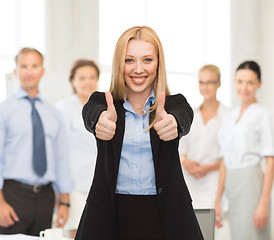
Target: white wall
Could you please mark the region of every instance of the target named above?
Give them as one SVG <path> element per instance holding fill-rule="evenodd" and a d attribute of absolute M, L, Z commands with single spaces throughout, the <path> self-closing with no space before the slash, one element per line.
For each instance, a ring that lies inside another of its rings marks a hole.
<path fill-rule="evenodd" d="M 263 69 L 262 75 L 263 85 L 262 90 L 259 96 L 262 103 L 274 110 L 274 52 L 274 0 L 264 0 L 262 1 L 258 0 L 260 3 L 259 13 L 261 18 L 260 20 L 261 24 L 260 29 L 260 62 L 262 66 L 262 71 Z"/>
<path fill-rule="evenodd" d="M 72 93 L 72 90 L 68 79 L 71 66 L 76 59 L 81 58 L 89 58 L 98 61 L 98 11 L 98 0 L 57 0 L 46 0 L 46 50 L 45 63 L 46 73 L 41 84 L 41 90 L 46 99 L 53 103 L 68 96 Z"/>
<path fill-rule="evenodd" d="M 260 17 L 258 13 L 259 5 L 259 0 L 231 0 L 231 72 L 232 80 L 231 78 L 232 100 L 232 106 L 238 105 L 238 100 L 234 90 L 233 78 L 235 73 L 235 70 L 240 63 L 246 60 L 252 60 L 259 61 L 259 50 L 260 46 L 259 41 Z"/>
<path fill-rule="evenodd" d="M 261 68 L 263 85 L 258 94 L 258 100 L 273 110 L 274 110 L 274 98 L 273 94 L 274 84 L 274 73 L 273 69 L 274 59 L 274 29 L 273 25 L 274 21 L 274 0 L 231 0 L 231 76 L 233 77 L 235 73 L 235 70 L 240 63 L 246 60 L 255 60 L 260 64 Z M 232 106 L 238 105 L 238 101 L 234 90 L 232 92 Z M 231 79 L 232 89 L 234 89 L 233 82 Z"/>

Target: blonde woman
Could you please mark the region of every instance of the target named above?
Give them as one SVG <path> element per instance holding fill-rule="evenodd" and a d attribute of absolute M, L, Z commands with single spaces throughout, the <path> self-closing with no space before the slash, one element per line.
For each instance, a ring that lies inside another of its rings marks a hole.
<path fill-rule="evenodd" d="M 190 133 L 181 139 L 180 144 L 180 156 L 185 179 L 189 189 L 193 202 L 193 207 L 198 209 L 209 208 L 214 208 L 215 201 L 217 192 L 219 167 L 221 162 L 219 157 L 220 147 L 218 141 L 218 133 L 222 118 L 227 111 L 227 108 L 220 102 L 216 98 L 217 92 L 221 84 L 220 79 L 221 74 L 219 68 L 214 65 L 204 65 L 199 71 L 199 89 L 204 101 L 198 108 L 194 110 L 194 118 Z"/>
<path fill-rule="evenodd" d="M 83 117 L 87 129 L 95 134 L 98 148 L 97 162 L 94 179 L 76 237 L 77 240 L 88 240 L 92 239 L 109 240 L 142 240 L 147 239 L 152 240 L 197 239 L 203 239 L 200 229 L 191 204 L 191 199 L 180 168 L 180 161 L 178 151 L 178 145 L 180 137 L 188 133 L 193 117 L 193 112 L 186 100 L 181 94 L 171 96 L 167 85 L 164 56 L 161 43 L 156 33 L 148 27 L 134 27 L 124 32 L 118 41 L 115 50 L 113 61 L 112 79 L 110 88 L 110 92 L 102 93 L 97 92 L 92 95 L 83 110 Z"/>
<path fill-rule="evenodd" d="M 260 67 L 255 61 L 246 61 L 239 65 L 236 71 L 235 78 L 235 88 L 241 104 L 240 106 L 233 110 L 225 117 L 222 123 L 219 136 L 221 147 L 224 159 L 220 168 L 219 186 L 216 201 L 216 227 L 222 227 L 222 218 L 220 206 L 220 200 L 224 189 L 229 202 L 229 220 L 231 231 L 232 240 L 241 240 L 245 239 L 252 240 L 271 240 L 269 218 L 270 220 L 270 200 L 274 171 L 274 121 L 273 114 L 257 101 L 256 97 L 256 93 L 262 84 Z M 261 169 L 260 164 L 264 158 L 266 161 L 266 168 L 264 174 Z"/>

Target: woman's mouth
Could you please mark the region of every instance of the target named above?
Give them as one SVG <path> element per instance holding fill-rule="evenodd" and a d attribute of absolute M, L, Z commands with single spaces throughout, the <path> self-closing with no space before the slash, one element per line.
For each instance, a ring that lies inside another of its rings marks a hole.
<path fill-rule="evenodd" d="M 130 76 L 130 77 L 133 82 L 133 83 L 138 85 L 142 84 L 146 81 L 147 77 L 148 76 L 135 77 L 137 76 Z"/>

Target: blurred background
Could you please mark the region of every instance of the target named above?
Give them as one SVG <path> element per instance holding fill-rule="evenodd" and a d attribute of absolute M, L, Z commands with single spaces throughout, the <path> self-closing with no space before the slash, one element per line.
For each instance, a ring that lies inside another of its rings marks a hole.
<path fill-rule="evenodd" d="M 274 59 L 274 0 L 268 0 L 159 0 L 41 0 L 14 0 L 4 1 L 0 0 L 0 27 L 1 31 L 0 44 L 0 100 L 4 99 L 9 92 L 18 84 L 12 73 L 14 68 L 14 56 L 21 47 L 28 46 L 38 48 L 45 56 L 45 63 L 46 73 L 41 85 L 41 91 L 44 97 L 53 103 L 70 95 L 71 90 L 68 78 L 70 67 L 77 58 L 90 58 L 97 61 L 102 71 L 100 82 L 100 90 L 104 91 L 109 88 L 112 57 L 115 45 L 119 37 L 127 28 L 137 25 L 148 25 L 158 33 L 164 47 L 169 83 L 172 93 L 181 93 L 185 95 L 193 107 L 197 106 L 201 100 L 198 90 L 197 71 L 203 64 L 214 64 L 220 67 L 222 75 L 222 86 L 218 94 L 219 100 L 229 107 L 237 105 L 233 84 L 234 71 L 237 65 L 244 60 L 257 60 L 262 68 L 263 85 L 258 97 L 262 103 L 274 109 L 274 100 L 272 92 L 274 88 L 274 73 L 273 69 Z"/>

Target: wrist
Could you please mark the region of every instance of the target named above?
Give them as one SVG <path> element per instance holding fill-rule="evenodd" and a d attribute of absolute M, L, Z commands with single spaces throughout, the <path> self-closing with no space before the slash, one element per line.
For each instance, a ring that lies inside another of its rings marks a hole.
<path fill-rule="evenodd" d="M 220 205 L 221 201 L 219 197 L 217 197 L 215 201 L 215 205 Z"/>
<path fill-rule="evenodd" d="M 204 166 L 204 170 L 206 174 L 210 172 L 211 170 L 210 166 L 208 165 L 204 165 L 203 168 Z"/>
<path fill-rule="evenodd" d="M 259 204 L 269 204 L 270 202 L 270 198 L 261 198 L 259 202 Z"/>
<path fill-rule="evenodd" d="M 180 157 L 180 161 L 183 166 L 186 161 L 186 155 L 185 154 L 181 154 Z"/>

